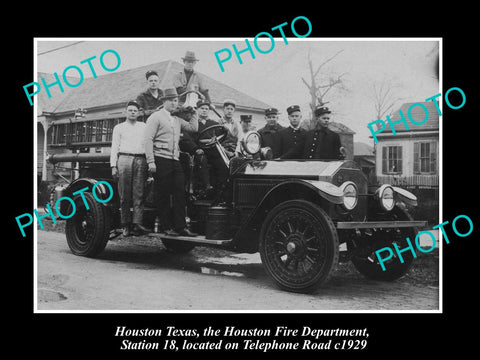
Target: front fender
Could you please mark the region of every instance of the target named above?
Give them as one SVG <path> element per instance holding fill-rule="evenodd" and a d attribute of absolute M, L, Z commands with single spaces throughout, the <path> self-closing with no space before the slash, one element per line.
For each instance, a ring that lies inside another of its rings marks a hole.
<path fill-rule="evenodd" d="M 267 207 L 273 207 L 282 202 L 295 199 L 304 199 L 314 202 L 319 200 L 319 197 L 330 203 L 337 204 L 343 204 L 343 193 L 340 188 L 328 182 L 315 180 L 291 179 L 276 185 L 269 190 L 259 202 L 249 219 L 250 220 L 261 210 Z"/>
<path fill-rule="evenodd" d="M 114 193 L 112 199 L 109 201 L 101 204 L 105 206 L 109 207 L 118 202 L 118 195 L 117 186 L 115 182 L 111 179 L 103 179 L 83 178 L 79 178 L 70 183 L 68 187 L 64 191 L 63 196 L 73 197 L 73 193 L 77 191 L 86 187 L 90 190 L 85 192 L 92 192 L 92 189 L 95 184 L 100 181 L 105 181 L 109 183 L 112 188 Z M 107 199 L 110 195 L 108 187 L 101 184 L 97 186 L 95 192 L 98 198 L 103 199 Z M 60 210 L 65 213 L 69 204 L 69 203 L 65 201 L 60 204 Z"/>
<path fill-rule="evenodd" d="M 254 252 L 257 250 L 259 233 L 264 220 L 269 211 L 279 204 L 285 201 L 297 199 L 303 199 L 317 204 L 327 211 L 331 204 L 343 204 L 343 192 L 336 186 L 330 183 L 324 181 L 295 179 L 290 179 L 274 186 L 263 197 L 252 211 L 235 236 L 233 243 L 237 248 L 250 252 Z"/>
<path fill-rule="evenodd" d="M 321 196 L 330 202 L 336 204 L 343 204 L 343 191 L 338 187 L 328 182 L 315 180 L 302 180 L 315 188 Z"/>
<path fill-rule="evenodd" d="M 398 199 L 399 200 L 409 205 L 413 206 L 417 206 L 417 198 L 415 195 L 408 191 L 402 188 L 392 186 L 393 191 L 394 189 L 395 195 Z"/>

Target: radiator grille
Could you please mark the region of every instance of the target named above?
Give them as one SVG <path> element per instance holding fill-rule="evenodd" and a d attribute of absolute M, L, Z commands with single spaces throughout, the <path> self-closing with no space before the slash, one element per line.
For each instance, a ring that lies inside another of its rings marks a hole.
<path fill-rule="evenodd" d="M 263 197 L 273 186 L 280 181 L 266 180 L 262 181 L 256 178 L 255 181 L 247 180 L 237 180 L 234 186 L 235 192 L 235 201 L 238 206 L 242 206 L 249 205 L 254 206 L 258 204 Z"/>

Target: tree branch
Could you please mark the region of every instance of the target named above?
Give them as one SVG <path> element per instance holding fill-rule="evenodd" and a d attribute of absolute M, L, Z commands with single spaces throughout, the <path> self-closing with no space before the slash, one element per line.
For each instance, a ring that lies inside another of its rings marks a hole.
<path fill-rule="evenodd" d="M 311 84 L 310 86 L 302 76 L 301 79 L 306 86 L 310 89 L 311 88 Z"/>
<path fill-rule="evenodd" d="M 322 63 L 321 63 L 313 75 L 313 77 L 316 77 L 322 67 L 332 60 L 334 58 L 340 54 L 340 53 L 344 51 L 343 49 L 339 51 L 331 57 L 326 60 Z"/>

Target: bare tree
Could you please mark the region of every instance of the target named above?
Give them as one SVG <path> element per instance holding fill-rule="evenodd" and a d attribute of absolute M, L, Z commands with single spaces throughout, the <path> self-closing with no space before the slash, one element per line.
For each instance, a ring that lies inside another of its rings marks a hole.
<path fill-rule="evenodd" d="M 335 75 L 331 74 L 327 75 L 320 72 L 324 67 L 344 50 L 342 49 L 319 64 L 315 71 L 310 55 L 310 51 L 308 54 L 308 63 L 310 75 L 310 83 L 306 81 L 303 77 L 301 78 L 303 82 L 307 87 L 311 98 L 309 103 L 312 115 L 318 105 L 322 106 L 328 103 L 326 100 L 326 95 L 335 87 L 337 87 L 345 90 L 343 78 L 347 73 L 343 73 L 339 75 Z M 309 127 L 309 121 L 305 119 L 303 124 Z"/>
<path fill-rule="evenodd" d="M 397 91 L 401 86 L 392 79 L 385 79 L 380 81 L 375 81 L 372 86 L 372 93 L 371 97 L 374 103 L 376 119 L 383 119 L 387 115 L 389 115 L 402 98 L 397 95 Z"/>

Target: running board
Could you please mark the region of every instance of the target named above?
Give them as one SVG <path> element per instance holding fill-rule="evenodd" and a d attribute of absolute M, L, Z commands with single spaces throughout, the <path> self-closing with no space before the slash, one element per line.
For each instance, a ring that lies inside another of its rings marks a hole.
<path fill-rule="evenodd" d="M 148 233 L 147 236 L 152 237 L 156 237 L 162 239 L 167 239 L 186 242 L 202 244 L 211 245 L 226 245 L 232 242 L 234 239 L 222 240 L 216 240 L 208 239 L 204 236 L 200 235 L 192 237 L 186 236 L 176 236 L 168 235 L 165 233 Z"/>
<path fill-rule="evenodd" d="M 336 226 L 338 230 L 339 229 L 350 229 L 371 228 L 390 228 L 413 227 L 423 227 L 427 225 L 427 221 L 371 221 L 369 222 L 337 222 Z"/>

